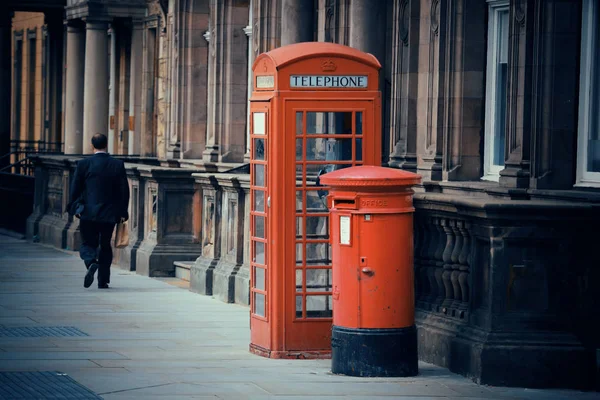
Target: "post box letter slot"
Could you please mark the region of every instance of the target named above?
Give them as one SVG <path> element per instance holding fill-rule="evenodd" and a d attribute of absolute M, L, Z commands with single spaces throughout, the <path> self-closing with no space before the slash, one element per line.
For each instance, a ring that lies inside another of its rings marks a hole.
<path fill-rule="evenodd" d="M 334 198 L 333 203 L 334 207 L 340 209 L 356 209 L 356 198 L 346 199 Z"/>

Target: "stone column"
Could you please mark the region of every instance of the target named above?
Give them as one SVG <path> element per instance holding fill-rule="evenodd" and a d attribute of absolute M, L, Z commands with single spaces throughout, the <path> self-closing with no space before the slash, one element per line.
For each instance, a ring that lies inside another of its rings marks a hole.
<path fill-rule="evenodd" d="M 314 29 L 313 25 L 314 19 L 314 0 L 282 0 L 281 25 L 281 46 L 302 42 L 313 41 L 314 37 Z"/>
<path fill-rule="evenodd" d="M 208 114 L 206 144 L 206 149 L 203 154 L 203 160 L 210 162 L 242 162 L 245 151 L 246 123 L 247 91 L 247 74 L 237 72 L 247 70 L 247 39 L 242 33 L 248 21 L 248 6 L 233 0 L 224 1 L 212 0 L 210 4 L 209 78 L 208 89 Z"/>
<path fill-rule="evenodd" d="M 348 16 L 349 38 L 348 46 L 374 55 L 382 65 L 385 65 L 386 57 L 386 24 L 387 18 L 386 13 L 387 1 L 353 0 L 350 4 L 349 8 L 346 12 Z M 382 94 L 381 110 L 386 110 L 389 106 L 389 102 L 386 93 L 386 86 L 385 71 L 383 67 L 379 74 L 379 87 Z M 382 159 L 387 159 L 388 155 L 386 152 L 389 147 L 385 141 L 389 142 L 387 132 L 383 132 L 382 149 Z M 345 28 L 343 23 L 338 28 L 338 37 L 342 39 Z M 338 16 L 338 23 L 344 21 L 343 13 Z M 381 120 L 381 124 L 382 128 L 386 125 L 383 119 L 384 114 L 382 111 Z M 344 7 L 340 7 L 339 13 L 344 12 Z"/>
<path fill-rule="evenodd" d="M 65 154 L 81 154 L 83 151 L 83 121 L 84 99 L 84 70 L 85 48 L 84 32 L 80 27 L 71 22 L 67 26 L 66 74 L 65 116 L 65 129 L 64 150 Z"/>
<path fill-rule="evenodd" d="M 10 152 L 10 141 L 11 135 L 10 131 L 11 123 L 11 64 L 11 42 L 12 38 L 11 29 L 11 20 L 10 13 L 6 12 L 0 18 L 0 157 Z M 5 157 L 0 160 L 0 167 L 7 165 L 10 161 L 9 157 Z"/>
<path fill-rule="evenodd" d="M 142 32 L 143 26 L 141 21 L 134 21 L 132 27 L 131 41 L 130 74 L 130 88 L 129 92 L 130 96 L 129 105 L 129 154 L 139 155 L 141 152 L 141 122 L 142 118 L 141 113 L 141 93 L 143 70 L 142 66 L 143 60 L 143 51 Z"/>
<path fill-rule="evenodd" d="M 349 45 L 362 51 L 372 53 L 383 65 L 385 54 L 385 23 L 386 19 L 385 10 L 386 12 L 385 2 L 366 0 L 354 0 L 350 3 L 349 16 L 349 24 L 350 28 L 349 35 Z"/>
<path fill-rule="evenodd" d="M 86 21 L 86 43 L 85 62 L 84 91 L 84 137 L 83 146 L 84 154 L 92 153 L 91 138 L 96 133 L 108 134 L 108 108 L 109 102 L 108 94 L 109 72 L 107 23 L 103 21 Z"/>

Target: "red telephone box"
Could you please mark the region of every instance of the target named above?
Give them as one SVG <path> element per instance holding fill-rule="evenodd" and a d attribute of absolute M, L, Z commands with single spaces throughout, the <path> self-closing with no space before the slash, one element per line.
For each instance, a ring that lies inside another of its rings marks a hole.
<path fill-rule="evenodd" d="M 253 66 L 253 92 L 250 103 L 251 119 L 251 339 L 250 350 L 259 355 L 275 358 L 303 358 L 328 357 L 331 352 L 332 300 L 332 268 L 327 201 L 328 188 L 320 184 L 320 177 L 329 172 L 351 166 L 381 164 L 381 102 L 378 87 L 380 64 L 374 56 L 339 44 L 310 42 L 285 46 L 258 56 Z"/>

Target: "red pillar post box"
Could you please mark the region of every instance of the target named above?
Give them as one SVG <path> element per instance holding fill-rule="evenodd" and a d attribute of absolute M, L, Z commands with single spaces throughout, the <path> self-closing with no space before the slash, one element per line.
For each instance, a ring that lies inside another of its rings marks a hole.
<path fill-rule="evenodd" d="M 330 187 L 329 202 L 333 273 L 332 373 L 356 376 L 413 376 L 418 374 L 417 340 L 414 319 L 413 228 L 412 186 L 420 182 L 421 176 L 406 171 L 373 166 L 360 166 L 335 171 L 321 176 L 321 183 Z"/>

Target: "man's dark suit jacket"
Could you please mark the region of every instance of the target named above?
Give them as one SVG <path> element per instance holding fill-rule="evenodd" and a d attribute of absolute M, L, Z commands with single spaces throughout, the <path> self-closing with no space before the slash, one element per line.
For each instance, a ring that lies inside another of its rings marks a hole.
<path fill-rule="evenodd" d="M 73 215 L 80 214 L 81 219 L 95 222 L 116 223 L 122 218 L 128 219 L 129 186 L 123 161 L 114 158 L 105 153 L 98 153 L 93 156 L 83 159 L 78 162 L 74 178 L 71 185 L 70 196 L 71 202 L 67 210 Z"/>

